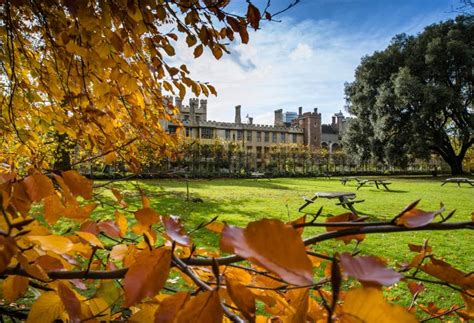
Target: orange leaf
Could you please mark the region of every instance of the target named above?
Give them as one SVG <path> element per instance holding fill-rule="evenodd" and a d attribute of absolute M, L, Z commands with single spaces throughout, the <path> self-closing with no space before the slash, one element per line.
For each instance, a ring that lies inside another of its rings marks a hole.
<path fill-rule="evenodd" d="M 175 294 L 164 299 L 160 304 L 155 314 L 155 323 L 163 323 L 172 322 L 176 315 L 182 308 L 189 299 L 191 294 L 183 292 L 179 292 Z"/>
<path fill-rule="evenodd" d="M 33 175 L 27 176 L 23 182 L 26 186 L 26 190 L 30 198 L 33 202 L 37 202 L 50 195 L 54 194 L 54 188 L 51 180 L 47 176 L 40 174 L 35 174 Z"/>
<path fill-rule="evenodd" d="M 235 281 L 226 276 L 226 283 L 227 291 L 230 297 L 237 307 L 242 311 L 244 315 L 249 321 L 253 321 L 255 314 L 256 310 L 255 299 L 255 295 L 248 289 L 237 281 Z"/>
<path fill-rule="evenodd" d="M 161 219 L 165 229 L 166 233 L 170 240 L 174 241 L 179 244 L 187 246 L 191 245 L 191 239 L 187 236 L 181 223 L 178 218 L 171 216 L 162 216 Z"/>
<path fill-rule="evenodd" d="M 19 262 L 25 271 L 32 277 L 42 281 L 48 281 L 49 277 L 42 267 L 36 264 L 30 264 L 27 258 L 22 254 L 17 254 L 17 258 Z"/>
<path fill-rule="evenodd" d="M 214 322 L 217 323 L 221 323 L 223 318 L 223 312 L 220 301 L 218 291 L 215 290 L 203 292 L 192 298 L 192 299 L 185 303 L 184 307 L 178 313 L 176 320 L 178 322 L 183 322 L 210 323 Z"/>
<path fill-rule="evenodd" d="M 358 217 L 352 213 L 348 212 L 348 213 L 341 214 L 336 216 L 328 217 L 326 221 L 326 223 L 341 222 L 347 222 L 356 220 Z M 342 240 L 345 244 L 349 244 L 352 240 L 362 241 L 365 237 L 365 234 L 359 234 L 355 235 L 352 235 L 334 238 L 337 240 Z M 350 227 L 329 227 L 331 226 L 325 228 L 329 232 L 338 231 L 352 228 Z"/>
<path fill-rule="evenodd" d="M 423 226 L 429 224 L 433 219 L 437 215 L 443 212 L 446 209 L 442 208 L 434 211 L 429 211 L 427 212 L 417 208 L 413 208 L 403 213 L 403 215 L 396 220 L 396 224 L 400 225 L 404 225 L 406 227 L 410 228 Z"/>
<path fill-rule="evenodd" d="M 125 306 L 128 307 L 137 303 L 145 297 L 153 297 L 162 289 L 168 277 L 170 268 L 171 258 L 171 251 L 167 249 L 161 248 L 150 251 L 143 251 L 137 256 L 135 261 L 129 268 L 126 274 L 123 282 L 125 293 Z"/>
<path fill-rule="evenodd" d="M 28 195 L 26 186 L 24 182 L 18 182 L 13 184 L 13 190 L 11 200 L 11 204 L 15 207 L 16 211 L 25 216 L 27 215 L 31 207 L 31 202 L 29 195 Z"/>
<path fill-rule="evenodd" d="M 63 205 L 60 199 L 56 194 L 52 194 L 44 199 L 44 216 L 46 221 L 50 224 L 55 224 L 60 217 L 64 214 L 65 207 Z"/>
<path fill-rule="evenodd" d="M 144 208 L 137 210 L 135 213 L 135 218 L 137 219 L 138 223 L 142 225 L 147 227 L 158 222 L 159 220 L 159 216 L 153 209 L 149 208 Z"/>
<path fill-rule="evenodd" d="M 353 257 L 348 253 L 344 253 L 340 255 L 340 260 L 342 267 L 346 273 L 364 283 L 373 283 L 383 285 L 391 285 L 400 280 L 404 276 L 399 273 L 386 267 L 378 258 L 371 256 L 359 256 Z"/>
<path fill-rule="evenodd" d="M 363 288 L 351 289 L 346 295 L 343 307 L 343 322 L 345 318 L 350 322 L 377 322 L 392 323 L 405 322 L 403 323 L 418 322 L 416 318 L 400 305 L 393 305 L 386 302 L 380 289 L 371 287 L 372 288 Z"/>
<path fill-rule="evenodd" d="M 203 46 L 204 45 L 200 44 L 199 45 L 195 47 L 194 52 L 194 57 L 197 58 L 202 55 L 203 51 Z"/>
<path fill-rule="evenodd" d="M 311 261 L 308 259 L 302 239 L 296 230 L 290 226 L 278 220 L 263 219 L 262 220 L 249 223 L 245 229 L 238 228 L 233 226 L 226 225 L 222 233 L 221 240 L 221 249 L 224 251 L 234 253 L 255 263 L 275 273 L 283 279 L 292 284 L 299 285 L 303 285 L 312 284 L 312 268 Z"/>
<path fill-rule="evenodd" d="M 56 292 L 49 292 L 49 291 L 42 294 L 32 305 L 29 313 L 28 314 L 27 323 L 44 323 L 53 322 L 60 317 L 60 314 L 64 311 L 64 307 L 59 296 L 58 296 Z"/>
<path fill-rule="evenodd" d="M 294 226 L 292 225 L 304 224 L 306 221 L 306 215 L 303 215 L 303 216 L 293 221 L 288 222 L 288 224 Z M 304 227 L 300 227 L 295 229 L 301 235 L 303 233 Z"/>
<path fill-rule="evenodd" d="M 81 322 L 81 305 L 76 295 L 65 283 L 59 282 L 58 285 L 58 294 L 65 308 L 71 322 Z"/>
<path fill-rule="evenodd" d="M 76 171 L 71 170 L 60 173 L 65 183 L 69 188 L 71 192 L 74 196 L 81 196 L 85 199 L 91 199 L 92 197 L 93 186 L 93 182 L 85 177 L 81 175 Z"/>
<path fill-rule="evenodd" d="M 121 213 L 116 210 L 115 213 L 115 221 L 118 226 L 120 229 L 120 233 L 121 237 L 124 237 L 128 229 L 128 225 L 126 217 Z"/>
<path fill-rule="evenodd" d="M 8 276 L 3 283 L 3 295 L 5 299 L 6 299 L 8 303 L 12 303 L 26 292 L 28 288 L 29 284 L 29 278 L 21 276 Z"/>
<path fill-rule="evenodd" d="M 115 245 L 112 249 L 110 253 L 110 258 L 114 260 L 120 261 L 124 259 L 124 258 L 128 253 L 128 249 L 127 245 L 123 244 L 118 244 L 120 245 Z"/>
<path fill-rule="evenodd" d="M 108 220 L 106 221 L 102 221 L 97 224 L 100 231 L 113 238 L 117 238 L 121 236 L 121 231 L 117 224 L 113 221 L 112 220 Z"/>
<path fill-rule="evenodd" d="M 217 233 L 221 233 L 222 232 L 224 228 L 224 224 L 216 222 L 212 222 L 208 224 L 204 227 L 210 231 Z"/>

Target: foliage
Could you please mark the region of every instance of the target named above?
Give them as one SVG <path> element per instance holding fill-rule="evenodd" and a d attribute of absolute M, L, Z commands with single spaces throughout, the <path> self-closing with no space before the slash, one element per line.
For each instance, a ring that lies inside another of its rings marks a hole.
<path fill-rule="evenodd" d="M 384 321 L 416 321 L 414 305 L 407 309 L 389 302 L 382 296 L 381 285 L 391 285 L 401 280 L 420 282 L 414 288 L 413 303 L 425 284 L 434 283 L 460 292 L 467 306 L 457 305 L 449 309 L 439 309 L 433 305 L 422 307 L 431 317 L 456 315 L 465 320 L 472 318 L 472 291 L 474 287 L 474 276 L 467 274 L 435 256 L 430 245 L 409 245 L 415 256 L 396 270 L 387 266 L 381 258 L 347 253 L 322 254 L 313 252 L 310 247 L 323 241 L 340 238 L 363 240 L 365 234 L 433 230 L 450 230 L 472 228 L 473 221 L 447 222 L 454 213 L 441 210 L 426 212 L 416 208 L 418 202 L 412 203 L 391 220 L 370 222 L 365 218 L 341 216 L 330 217 L 325 223 L 318 220 L 319 215 L 306 215 L 296 221 L 287 223 L 274 219 L 252 221 L 244 228 L 220 224 L 212 220 L 190 231 L 185 230 L 179 218 L 156 213 L 144 191 L 140 190 L 141 206 L 137 209 L 130 209 L 120 192 L 114 188 L 115 214 L 112 220 L 91 221 L 90 214 L 98 205 L 90 201 L 94 195 L 92 182 L 72 170 L 49 176 L 33 171 L 24 180 L 11 173 L 3 173 L 1 179 L 1 208 L 2 214 L 0 238 L 0 269 L 5 277 L 3 290 L 7 301 L 23 301 L 28 311 L 12 308 L 1 313 L 33 322 L 59 319 L 73 321 L 152 320 L 156 322 L 196 320 L 200 322 L 218 322 L 225 318 L 234 321 L 265 319 L 257 312 L 257 304 L 263 304 L 265 313 L 289 321 L 320 320 L 344 321 L 354 319 L 371 322 Z M 221 234 L 221 252 L 202 249 L 192 243 L 192 232 L 209 229 Z M 53 226 L 61 217 L 79 223 L 78 229 L 55 235 Z M 309 227 L 323 227 L 328 231 L 302 239 L 302 230 Z M 24 296 L 33 291 L 38 295 L 31 305 Z M 33 217 L 31 206 L 43 205 L 42 211 Z M 134 214 L 134 221 L 128 221 L 123 213 Z M 345 276 L 359 281 L 361 286 L 351 280 L 347 282 Z M 421 273 L 434 277 L 427 280 Z M 313 269 L 326 268 L 314 274 Z"/>
<path fill-rule="evenodd" d="M 474 24 L 472 19 L 461 16 L 456 19 L 429 26 L 417 36 L 397 35 L 385 50 L 363 58 L 361 64 L 356 71 L 356 80 L 346 86 L 346 92 L 349 112 L 357 117 L 350 122 L 344 138 L 346 147 L 362 161 L 367 160 L 372 156 L 383 162 L 398 165 L 408 165 L 409 156 L 427 158 L 431 152 L 438 154 L 450 165 L 453 174 L 462 173 L 462 162 L 468 150 L 474 143 L 473 132 L 474 127 L 473 102 L 473 93 L 474 81 L 472 72 L 474 65 L 472 50 L 474 43 Z"/>
<path fill-rule="evenodd" d="M 207 47 L 217 60 L 226 52 L 229 45 L 238 35 L 243 44 L 249 41 L 248 27 L 258 29 L 261 18 L 272 20 L 267 6 L 262 14 L 249 0 L 247 14 L 239 15 L 225 11 L 229 1 L 202 0 L 170 1 L 141 0 L 137 1 L 104 1 L 100 0 L 84 2 L 64 0 L 34 1 L 7 1 L 0 2 L 0 85 L 0 120 L 1 150 L 3 162 L 28 169 L 25 165 L 45 169 L 69 169 L 71 165 L 101 157 L 108 164 L 119 156 L 136 170 L 140 165 L 140 144 L 145 144 L 162 156 L 169 156 L 176 141 L 160 125 L 160 120 L 175 120 L 177 109 L 163 98 L 166 93 L 178 94 L 182 98 L 189 89 L 197 96 L 216 94 L 215 88 L 209 84 L 193 81 L 186 66 L 171 62 L 178 41 L 186 41 L 197 59 Z M 80 160 L 71 161 L 72 151 L 80 151 Z"/>

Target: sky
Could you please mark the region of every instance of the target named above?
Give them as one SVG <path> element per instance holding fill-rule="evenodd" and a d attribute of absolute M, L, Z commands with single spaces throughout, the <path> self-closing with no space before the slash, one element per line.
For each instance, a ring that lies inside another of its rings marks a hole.
<path fill-rule="evenodd" d="M 234 122 L 234 106 L 241 105 L 243 122 L 248 115 L 254 118 L 254 123 L 265 124 L 273 124 L 274 110 L 295 111 L 302 105 L 304 111 L 312 111 L 316 107 L 321 112 L 324 123 L 329 123 L 332 114 L 340 111 L 345 112 L 344 83 L 353 81 L 355 68 L 359 65 L 361 57 L 385 48 L 396 34 L 405 33 L 413 35 L 422 31 L 425 26 L 454 17 L 458 14 L 456 10 L 460 5 L 460 0 L 302 0 L 299 4 L 275 18 L 281 22 L 262 22 L 261 27 L 257 32 L 250 32 L 250 42 L 246 46 L 237 42 L 229 47 L 231 53 L 216 61 L 208 49 L 199 59 L 193 59 L 192 49 L 188 49 L 185 44 L 178 44 L 177 59 L 186 63 L 193 79 L 209 83 L 215 86 L 218 92 L 218 97 L 208 97 L 208 120 Z M 245 13 L 246 0 L 232 0 L 227 10 L 236 13 Z M 272 0 L 269 12 L 278 12 L 293 0 Z M 260 9 L 266 5 L 266 0 L 252 0 Z"/>

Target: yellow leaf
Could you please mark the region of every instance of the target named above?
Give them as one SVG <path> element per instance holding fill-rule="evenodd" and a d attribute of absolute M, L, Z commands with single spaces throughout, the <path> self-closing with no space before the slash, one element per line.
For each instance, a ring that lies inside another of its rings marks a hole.
<path fill-rule="evenodd" d="M 74 196 L 81 196 L 85 199 L 91 199 L 92 197 L 93 184 L 92 181 L 79 174 L 77 171 L 71 170 L 60 173 L 65 183 L 68 187 Z"/>
<path fill-rule="evenodd" d="M 44 198 L 50 195 L 54 194 L 54 188 L 51 181 L 47 176 L 40 174 L 29 175 L 26 179 L 25 177 L 24 183 L 26 187 L 27 192 L 31 200 L 35 202 L 39 201 Z"/>
<path fill-rule="evenodd" d="M 27 323 L 50 323 L 54 321 L 59 318 L 61 313 L 63 312 L 64 308 L 60 299 L 56 292 L 45 292 L 34 302 L 28 315 Z"/>
<path fill-rule="evenodd" d="M 116 210 L 115 213 L 115 221 L 119 228 L 122 237 L 125 236 L 128 229 L 128 223 L 126 217 L 121 213 Z"/>
<path fill-rule="evenodd" d="M 83 239 L 88 242 L 91 246 L 101 248 L 103 249 L 104 247 L 103 243 L 94 235 L 92 233 L 86 232 L 76 231 L 75 234 L 79 236 L 82 240 Z"/>
<path fill-rule="evenodd" d="M 40 248 L 46 251 L 51 251 L 56 253 L 61 254 L 69 252 L 73 248 L 74 244 L 68 238 L 59 236 L 51 235 L 46 236 L 28 236 L 28 239 L 32 241 L 37 242 Z"/>
<path fill-rule="evenodd" d="M 345 298 L 343 307 L 344 319 L 347 318 L 348 322 L 387 323 L 392 323 L 405 322 L 403 323 L 417 322 L 416 318 L 400 305 L 390 304 L 385 301 L 382 291 L 377 288 L 370 287 L 368 288 L 358 288 L 349 290 Z"/>

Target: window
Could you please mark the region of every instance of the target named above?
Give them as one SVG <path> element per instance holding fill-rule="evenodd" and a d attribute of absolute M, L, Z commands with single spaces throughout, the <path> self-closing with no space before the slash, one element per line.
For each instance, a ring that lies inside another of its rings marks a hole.
<path fill-rule="evenodd" d="M 278 133 L 274 132 L 272 134 L 272 142 L 276 142 L 277 140 L 277 134 Z"/>
<path fill-rule="evenodd" d="M 256 147 L 257 151 L 257 157 L 258 159 L 262 158 L 262 147 Z"/>
<path fill-rule="evenodd" d="M 247 141 L 252 141 L 252 131 L 246 131 Z"/>
<path fill-rule="evenodd" d="M 281 133 L 281 140 L 280 138 L 281 142 L 285 142 L 286 140 L 286 133 Z"/>
<path fill-rule="evenodd" d="M 177 132 L 176 131 L 177 127 L 174 125 L 169 125 L 168 128 L 168 133 L 172 134 Z"/>
<path fill-rule="evenodd" d="M 297 134 L 292 134 L 292 141 L 293 143 L 297 143 Z"/>
<path fill-rule="evenodd" d="M 212 139 L 213 137 L 213 129 L 211 128 L 201 128 L 201 138 L 206 139 Z"/>
<path fill-rule="evenodd" d="M 265 142 L 269 142 L 269 132 L 264 132 L 264 140 Z"/>
<path fill-rule="evenodd" d="M 259 131 L 257 133 L 257 142 L 261 142 L 262 140 L 262 133 L 263 132 Z"/>
<path fill-rule="evenodd" d="M 237 140 L 242 140 L 243 132 L 242 130 L 237 130 Z"/>
<path fill-rule="evenodd" d="M 190 136 L 190 131 L 191 129 L 187 127 L 185 129 L 185 136 L 188 137 Z"/>
<path fill-rule="evenodd" d="M 225 138 L 226 140 L 230 140 L 231 138 L 231 130 L 227 129 L 225 131 Z"/>
<path fill-rule="evenodd" d="M 201 122 L 200 121 L 200 117 L 198 116 L 195 117 L 197 123 Z"/>

